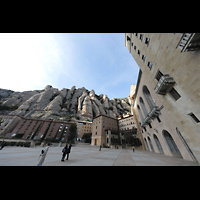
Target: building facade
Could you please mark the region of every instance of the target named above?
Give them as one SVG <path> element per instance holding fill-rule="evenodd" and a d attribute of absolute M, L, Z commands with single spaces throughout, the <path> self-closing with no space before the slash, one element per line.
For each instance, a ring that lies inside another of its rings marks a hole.
<path fill-rule="evenodd" d="M 77 127 L 77 140 L 80 140 L 81 142 L 82 138 L 82 137 L 84 133 L 92 133 L 92 122 L 81 121 L 77 121 L 76 123 Z"/>
<path fill-rule="evenodd" d="M 200 72 L 200 42 L 200 34 L 190 33 L 125 33 L 125 44 L 131 54 L 140 68 L 133 107 L 135 114 L 136 114 L 139 126 L 138 127 L 142 133 L 143 141 L 147 150 L 172 156 L 176 156 L 188 160 L 196 161 L 200 162 L 200 108 L 199 104 L 200 100 L 200 78 L 199 80 Z"/>
<path fill-rule="evenodd" d="M 24 139 L 28 139 L 40 141 L 46 139 L 50 141 L 55 141 L 67 142 L 67 137 L 69 133 L 69 129 L 72 123 L 70 122 L 66 122 L 49 120 L 45 120 L 30 118 L 25 118 L 21 116 L 18 116 L 20 119 L 13 129 L 13 130 L 9 132 L 5 135 L 7 139 L 8 138 Z"/>
<path fill-rule="evenodd" d="M 102 115 L 98 116 L 93 119 L 92 128 L 92 136 L 91 145 L 98 145 L 96 146 L 103 145 L 101 146 L 106 145 L 110 146 L 113 142 L 113 144 L 117 142 L 118 140 L 118 124 L 117 119 Z"/>
<path fill-rule="evenodd" d="M 122 145 L 124 142 L 124 134 L 128 132 L 132 132 L 133 128 L 137 128 L 135 120 L 135 117 L 132 115 L 122 118 L 118 118 L 118 125 L 119 127 L 120 141 Z"/>

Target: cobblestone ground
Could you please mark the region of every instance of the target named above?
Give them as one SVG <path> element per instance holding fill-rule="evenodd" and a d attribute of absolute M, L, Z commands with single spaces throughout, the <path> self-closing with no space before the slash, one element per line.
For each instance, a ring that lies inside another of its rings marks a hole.
<path fill-rule="evenodd" d="M 132 150 L 120 149 L 113 149 L 103 148 L 100 152 L 98 147 L 85 144 L 79 144 L 72 147 L 70 155 L 68 160 L 64 162 L 61 162 L 62 151 L 63 147 L 50 147 L 44 162 L 42 166 L 196 166 L 200 165 L 195 162 L 187 161 L 180 158 L 176 158 L 155 153 L 144 151 L 138 151 L 132 152 Z M 0 166 L 36 166 L 40 153 L 43 148 L 41 147 L 25 148 L 27 147 L 4 147 L 0 152 Z"/>

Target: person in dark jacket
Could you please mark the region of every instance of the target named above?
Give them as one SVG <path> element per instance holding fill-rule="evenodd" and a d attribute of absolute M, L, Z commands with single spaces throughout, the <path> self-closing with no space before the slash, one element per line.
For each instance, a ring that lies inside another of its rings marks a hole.
<path fill-rule="evenodd" d="M 68 151 L 68 144 L 65 144 L 67 145 L 63 148 L 62 153 L 63 153 L 61 161 L 65 162 L 64 161 L 64 159 Z"/>
<path fill-rule="evenodd" d="M 67 153 L 67 157 L 66 159 L 67 161 L 69 157 L 69 153 L 71 152 L 71 145 L 72 147 L 71 142 L 68 147 Z"/>

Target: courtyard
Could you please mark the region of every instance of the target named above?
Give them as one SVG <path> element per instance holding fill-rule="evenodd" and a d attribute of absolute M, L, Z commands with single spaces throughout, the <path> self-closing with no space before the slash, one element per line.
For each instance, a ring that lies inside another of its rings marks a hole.
<path fill-rule="evenodd" d="M 76 146 L 72 146 L 71 152 L 68 160 L 64 162 L 61 162 L 62 151 L 63 147 L 50 147 L 44 162 L 42 166 L 199 166 L 199 164 L 195 162 L 187 161 L 180 158 L 176 158 L 146 151 L 142 151 L 136 150 L 134 153 L 132 150 L 124 149 L 115 149 L 103 148 L 99 152 L 99 147 L 86 144 L 77 144 Z M 37 164 L 40 153 L 43 148 L 41 147 L 25 148 L 27 147 L 15 147 L 5 146 L 0 152 L 0 166 L 36 166 Z"/>

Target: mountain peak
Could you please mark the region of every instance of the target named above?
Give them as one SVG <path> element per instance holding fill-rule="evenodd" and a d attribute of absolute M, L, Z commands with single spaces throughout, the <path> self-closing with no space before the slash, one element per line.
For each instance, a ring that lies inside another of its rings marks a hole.
<path fill-rule="evenodd" d="M 46 119 L 63 120 L 78 119 L 82 120 L 86 120 L 92 121 L 94 117 L 95 117 L 101 114 L 109 116 L 114 118 L 124 114 L 130 113 L 130 106 L 128 98 L 118 99 L 114 98 L 110 100 L 107 95 L 96 95 L 94 90 L 89 91 L 84 87 L 76 89 L 76 86 L 74 86 L 70 89 L 63 88 L 62 90 L 58 90 L 57 88 L 53 88 L 51 85 L 47 85 L 43 90 L 38 90 L 19 92 L 15 92 L 10 90 L 0 89 L 0 113 L 10 114 L 17 115 L 21 115 L 27 117 Z"/>

